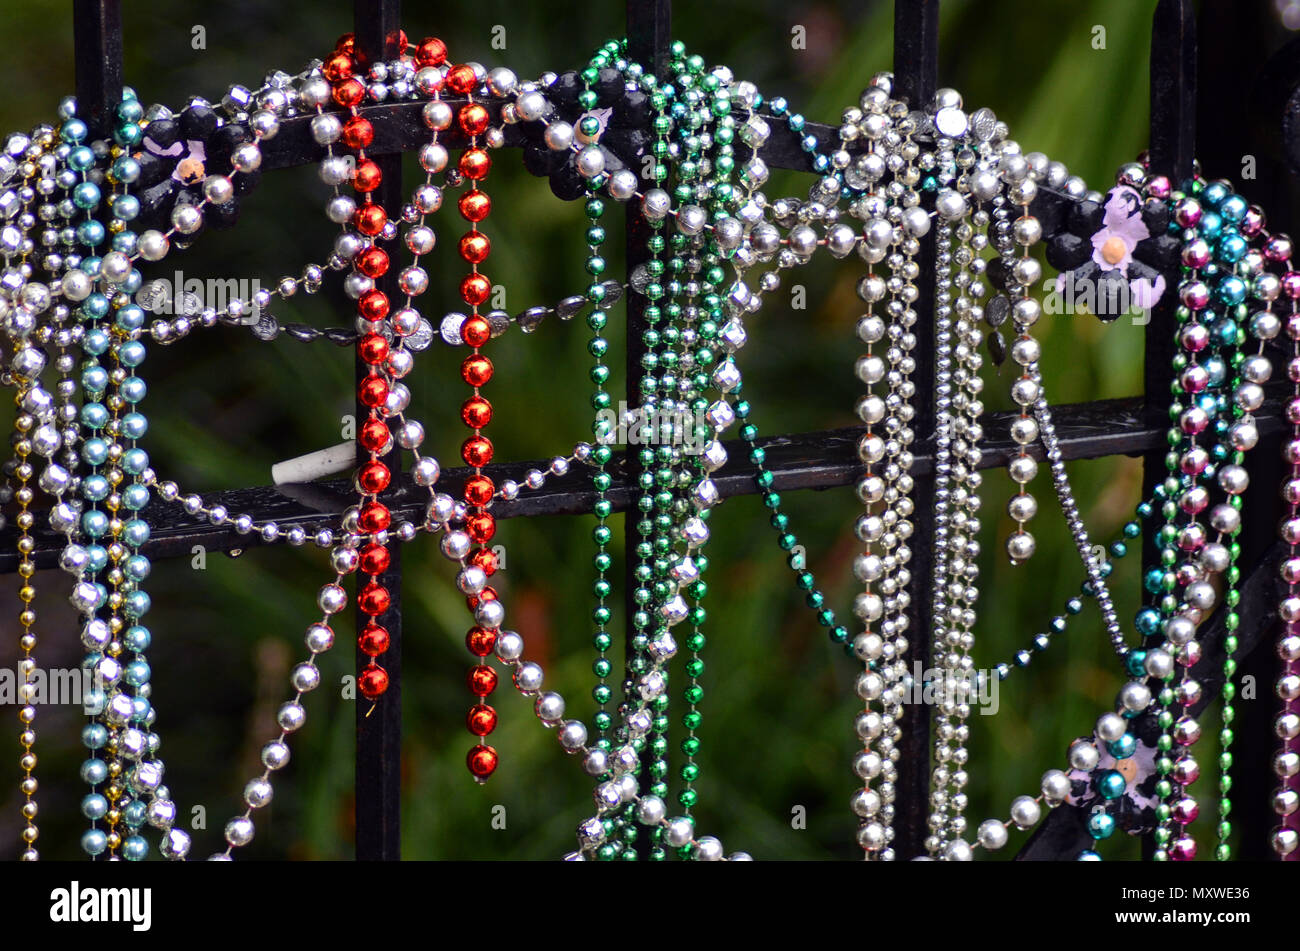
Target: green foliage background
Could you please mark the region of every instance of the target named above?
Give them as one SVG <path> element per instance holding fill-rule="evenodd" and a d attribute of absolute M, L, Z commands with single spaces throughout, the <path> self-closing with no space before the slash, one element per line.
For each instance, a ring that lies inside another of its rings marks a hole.
<path fill-rule="evenodd" d="M 828 642 L 795 589 L 757 498 L 731 499 L 715 514 L 702 735 L 699 827 L 760 858 L 852 858 L 853 664 Z M 255 548 L 236 559 L 213 553 L 200 571 L 186 558 L 158 563 L 151 579 L 154 687 L 169 783 L 184 812 L 202 805 L 208 831 L 196 833 L 196 855 L 213 852 L 270 728 L 326 569 L 321 551 Z M 547 859 L 571 849 L 574 824 L 590 813 L 589 783 L 510 689 L 498 691 L 500 771 L 483 787 L 467 776 L 465 611 L 446 562 L 426 540 L 405 550 L 404 852 L 408 858 Z M 1144 147 L 1151 3 L 1120 0 L 944 2 L 940 83 L 961 89 L 968 108 L 990 105 L 1027 149 L 1043 150 L 1101 190 Z M 150 347 L 149 449 L 159 472 L 198 492 L 267 483 L 272 462 L 338 442 L 340 416 L 351 411 L 352 354 L 325 343 L 263 342 L 224 327 L 195 335 L 173 348 Z M 890 3 L 679 2 L 673 36 L 817 120 L 834 122 L 874 72 L 891 66 Z M 126 76 L 144 101 L 180 106 L 191 93 L 218 99 L 231 81 L 254 87 L 272 67 L 295 72 L 350 28 L 350 4 L 330 1 L 126 3 Z M 1002 685 L 997 715 L 973 717 L 971 819 L 1002 814 L 1110 703 L 1121 677 L 1092 604 L 1050 650 Z M 791 311 L 778 294 L 754 321 L 742 362 L 755 421 L 765 435 L 853 424 L 857 267 L 823 262 L 788 280 L 808 287 L 808 309 Z M 514 624 L 576 714 L 590 716 L 591 518 L 549 517 L 501 524 L 509 559 L 500 584 Z M 404 21 L 410 36 L 441 35 L 456 58 L 511 65 L 523 77 L 578 67 L 603 40 L 622 33 L 622 4 L 476 2 L 472 4 L 410 4 Z M 497 458 L 528 459 L 558 453 L 588 435 L 585 327 L 551 321 L 526 340 L 516 329 L 492 344 Z M 257 858 L 350 859 L 353 706 L 328 687 L 309 697 L 307 722 L 250 851 Z M 1013 570 L 1001 556 L 1009 482 L 996 470 L 986 478 L 984 592 L 975 653 L 978 668 L 1011 659 L 1077 590 L 1082 575 L 1045 476 L 1037 479 L 1039 555 Z M 511 312 L 571 294 L 581 285 L 584 219 L 503 153 L 487 183 L 495 208 L 485 227 L 495 244 L 487 273 L 507 287 Z M 326 257 L 332 233 L 322 214 L 325 191 L 310 168 L 267 175 L 233 232 L 214 233 L 164 264 L 162 275 L 275 279 Z M 15 130 L 52 117 L 59 97 L 72 90 L 70 4 L 2 0 L 0 14 L 8 38 L 0 127 Z M 1143 329 L 1122 321 L 1106 327 L 1089 317 L 1058 316 L 1040 323 L 1050 398 L 1059 403 L 1138 393 Z M 850 488 L 785 495 L 824 591 L 843 615 L 850 607 L 855 495 Z M 43 848 L 48 857 L 78 858 L 77 720 L 67 710 L 45 710 L 40 718 Z M 451 464 L 463 435 L 456 353 L 428 351 L 410 381 L 431 451 Z M 1097 541 L 1110 540 L 1138 500 L 1138 460 L 1120 458 L 1071 465 L 1083 512 Z M 80 647 L 65 606 L 66 574 L 40 573 L 42 666 L 75 665 Z M 459 263 L 446 248 L 449 224 L 425 302 L 435 320 L 453 303 Z M 278 309 L 277 317 L 335 326 L 351 319 L 339 299 L 323 296 Z M 17 854 L 16 774 L 0 799 L 0 857 Z M 353 670 L 347 641 L 321 663 L 329 685 Z M 1006 408 L 1010 374 L 987 373 L 989 408 Z M 782 172 L 767 194 L 802 194 L 809 179 Z M 1125 617 L 1134 607 L 1135 565 L 1118 572 Z M 7 616 L 0 662 L 13 667 L 13 619 Z M 807 829 L 791 829 L 793 807 L 807 808 Z M 806 27 L 806 49 L 791 48 L 793 26 Z M 506 829 L 490 824 L 496 804 L 506 806 Z M 1094 25 L 1106 27 L 1106 49 L 1093 48 Z M 505 28 L 505 51 L 491 47 L 496 25 Z M 1111 855 L 1134 855 L 1133 843 L 1113 843 Z M 191 48 L 198 25 L 206 29 L 206 49 Z"/>

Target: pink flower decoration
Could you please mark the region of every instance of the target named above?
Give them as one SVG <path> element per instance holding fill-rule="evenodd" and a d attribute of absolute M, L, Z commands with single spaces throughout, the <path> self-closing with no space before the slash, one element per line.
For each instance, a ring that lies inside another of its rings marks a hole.
<path fill-rule="evenodd" d="M 1136 306 L 1144 311 L 1153 308 L 1163 294 L 1166 286 L 1165 278 L 1161 275 L 1157 275 L 1154 284 L 1146 278 L 1139 278 L 1133 281 L 1130 286 Z"/>
<path fill-rule="evenodd" d="M 1141 218 L 1142 198 L 1136 190 L 1127 186 L 1121 186 L 1112 190 L 1105 205 L 1102 228 L 1092 236 L 1093 260 L 1102 270 L 1118 270 L 1127 278 L 1133 252 L 1139 242 L 1149 237 L 1151 233 Z"/>

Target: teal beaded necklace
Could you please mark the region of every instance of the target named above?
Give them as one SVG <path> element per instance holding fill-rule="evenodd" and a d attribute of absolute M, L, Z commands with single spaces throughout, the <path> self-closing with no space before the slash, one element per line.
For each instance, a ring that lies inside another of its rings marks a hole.
<path fill-rule="evenodd" d="M 82 269 L 114 286 L 114 295 L 90 294 L 80 308 L 88 327 L 83 339 L 82 387 L 89 401 L 83 408 L 80 421 L 91 433 L 80 452 L 90 471 L 81 484 L 86 507 L 80 526 L 91 543 L 85 548 L 86 574 L 100 590 L 98 606 L 83 629 L 87 668 L 101 675 L 106 688 L 101 709 L 83 732 L 83 742 L 93 753 L 81 769 L 92 790 L 82 801 L 82 812 L 93 824 L 81 840 L 85 852 L 140 860 L 149 853 L 141 830 L 147 820 L 165 830 L 174 814 L 157 757 L 158 736 L 150 730 L 156 718 L 148 699 L 150 670 L 145 654 L 152 637 L 141 621 L 151 604 L 142 584 L 150 572 L 150 561 L 138 551 L 149 538 L 148 526 L 136 515 L 149 502 L 149 456 L 136 444 L 148 428 L 145 416 L 137 411 L 147 387 L 134 371 L 144 360 L 145 348 L 141 338 L 145 315 L 130 299 L 142 280 L 129 259 L 136 251 L 136 237 L 129 227 L 139 202 L 124 191 L 139 171 L 133 159 L 124 154 L 113 162 L 105 178 L 115 189 L 106 202 L 112 213 L 110 251 L 100 258 L 82 260 Z M 116 111 L 115 143 L 123 149 L 138 144 L 143 108 L 128 90 Z M 80 235 L 91 248 L 102 233 L 89 216 Z M 106 355 L 112 360 L 111 370 L 102 366 L 100 358 Z M 99 608 L 108 608 L 108 620 L 98 618 Z M 64 130 L 81 124 L 69 117 Z M 108 831 L 97 828 L 103 818 Z"/>

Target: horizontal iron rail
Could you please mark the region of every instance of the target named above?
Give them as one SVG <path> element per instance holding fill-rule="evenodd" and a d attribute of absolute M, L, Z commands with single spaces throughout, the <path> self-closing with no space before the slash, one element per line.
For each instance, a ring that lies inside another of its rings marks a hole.
<path fill-rule="evenodd" d="M 368 155 L 377 156 L 417 150 L 429 141 L 431 134 L 422 118 L 423 102 L 363 106 L 358 112 L 371 121 L 375 131 L 373 143 L 366 150 Z M 761 158 L 771 168 L 814 173 L 813 154 L 803 148 L 802 141 L 810 135 L 817 140 L 817 151 L 824 153 L 840 148 L 839 126 L 808 122 L 797 133 L 784 123 L 772 123 L 768 140 L 759 150 Z M 275 138 L 261 142 L 263 170 L 283 169 L 317 163 L 326 156 L 325 148 L 314 141 L 310 127 L 313 115 L 304 115 L 283 121 Z M 1042 222 L 1045 234 L 1053 234 L 1061 229 L 1064 213 L 1075 199 L 1056 189 L 1040 185 L 1039 196 L 1031 208 Z M 520 123 L 504 125 L 503 148 L 518 148 L 533 144 L 525 135 Z M 467 147 L 469 138 L 453 127 L 438 133 L 438 141 L 449 148 Z M 501 103 L 484 103 L 495 122 L 500 120 Z M 443 99 L 454 109 L 467 101 L 462 96 Z M 864 150 L 864 146 L 852 142 L 844 147 L 851 155 Z M 930 141 L 927 136 L 916 136 L 918 142 Z M 742 119 L 747 113 L 737 112 Z"/>
<path fill-rule="evenodd" d="M 423 101 L 366 106 L 360 109 L 360 114 L 371 121 L 374 128 L 374 141 L 365 151 L 372 156 L 414 151 L 430 141 L 431 132 L 422 119 Z M 761 149 L 762 158 L 770 167 L 813 172 L 812 155 L 801 148 L 801 139 L 809 135 L 817 138 L 819 151 L 839 148 L 839 127 L 809 122 L 799 134 L 784 124 L 773 124 L 768 141 Z M 305 115 L 283 120 L 275 138 L 261 142 L 263 170 L 290 168 L 318 162 L 325 157 L 325 149 L 313 139 L 310 127 L 314 114 Z M 521 123 L 503 125 L 505 148 L 534 144 L 525 136 Z M 469 138 L 453 127 L 438 133 L 438 141 L 449 148 L 467 147 Z M 494 122 L 500 122 L 501 102 L 484 102 Z M 455 109 L 467 101 L 464 97 L 447 97 L 442 100 Z M 862 148 L 850 147 L 851 152 Z"/>
<path fill-rule="evenodd" d="M 1167 425 L 1145 421 L 1141 396 L 1057 406 L 1052 413 L 1064 460 L 1077 460 L 1147 452 L 1165 444 Z M 862 469 L 855 447 L 863 429 L 850 427 L 760 439 L 777 490 L 827 489 L 851 485 Z M 346 479 L 322 482 L 225 490 L 203 495 L 205 507 L 223 506 L 231 513 L 250 513 L 260 521 L 275 521 L 283 530 L 295 525 L 312 528 L 334 524 L 356 499 Z M 229 522 L 221 526 L 183 512 L 178 503 L 159 504 L 145 513 L 153 535 L 142 551 L 153 559 L 186 556 L 199 544 L 207 551 L 237 551 L 266 544 L 257 533 L 240 535 Z M 523 492 L 515 502 L 498 502 L 492 510 L 498 518 L 589 514 L 595 499 L 582 466 L 576 464 L 566 476 L 550 476 L 542 489 Z M 731 460 L 713 476 L 723 498 L 758 493 L 744 446 L 738 442 L 729 442 Z M 428 493 L 406 478 L 391 498 L 395 518 L 422 522 Z M 619 453 L 610 468 L 615 481 L 607 496 L 616 511 L 625 511 L 633 497 L 624 473 L 626 455 Z M 1010 458 L 1015 445 L 1004 435 L 988 439 L 979 468 L 1003 467 Z M 1283 431 L 1280 399 L 1272 396 L 1255 416 L 1262 437 Z M 547 469 L 548 462 L 542 460 L 488 466 L 485 470 L 498 485 L 507 478 L 521 481 L 528 468 Z M 36 564 L 42 568 L 56 566 L 63 538 L 44 531 L 37 534 Z M 12 528 L 0 533 L 0 574 L 16 570 Z M 913 473 L 920 477 L 933 471 L 930 440 L 917 443 Z M 993 412 L 980 417 L 987 433 L 1006 433 L 1014 412 Z M 469 469 L 448 469 L 438 485 L 455 497 Z M 1041 461 L 1043 448 L 1035 443 L 1029 452 Z"/>

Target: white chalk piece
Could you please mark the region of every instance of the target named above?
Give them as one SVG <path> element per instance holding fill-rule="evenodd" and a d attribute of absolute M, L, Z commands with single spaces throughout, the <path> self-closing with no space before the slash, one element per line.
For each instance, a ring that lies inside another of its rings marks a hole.
<path fill-rule="evenodd" d="M 357 452 L 355 441 L 350 441 L 277 463 L 272 468 L 272 479 L 274 485 L 309 482 L 322 477 L 341 473 L 356 466 Z"/>

